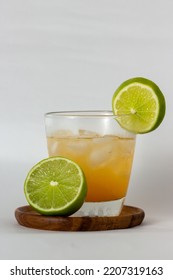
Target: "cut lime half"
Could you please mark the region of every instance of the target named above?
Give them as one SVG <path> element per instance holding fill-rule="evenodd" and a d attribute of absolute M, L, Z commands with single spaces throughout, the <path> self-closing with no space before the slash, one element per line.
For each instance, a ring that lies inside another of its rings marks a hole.
<path fill-rule="evenodd" d="M 112 100 L 112 106 L 114 114 L 117 115 L 117 120 L 122 127 L 127 130 L 137 134 L 147 133 L 157 128 L 160 124 L 164 118 L 166 105 L 165 104 L 165 100 L 164 96 L 158 86 L 152 81 L 145 78 L 140 77 L 136 77 L 128 80 L 121 84 L 114 94 Z"/>
<path fill-rule="evenodd" d="M 38 163 L 31 169 L 26 178 L 24 185 L 24 191 L 26 198 L 28 202 L 34 209 L 43 214 L 48 215 L 70 215 L 77 211 L 82 205 L 86 196 L 87 191 L 86 180 L 83 172 L 79 166 L 74 162 L 66 158 L 60 157 L 50 157 L 43 160 Z"/>

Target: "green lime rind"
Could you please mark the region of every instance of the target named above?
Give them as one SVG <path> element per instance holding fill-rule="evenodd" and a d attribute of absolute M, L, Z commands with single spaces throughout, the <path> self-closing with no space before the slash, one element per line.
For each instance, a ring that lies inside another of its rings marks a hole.
<path fill-rule="evenodd" d="M 81 207 L 84 202 L 87 192 L 87 188 L 86 179 L 84 174 L 81 168 L 74 162 L 66 158 L 57 156 L 55 157 L 50 157 L 43 160 L 36 164 L 29 172 L 25 180 L 24 185 L 24 190 L 25 196 L 29 204 L 37 211 L 42 214 L 47 215 L 55 215 L 66 216 L 71 215 L 77 211 Z"/>
<path fill-rule="evenodd" d="M 141 134 L 150 132 L 156 129 L 160 125 L 164 118 L 166 110 L 166 104 L 164 96 L 159 87 L 152 81 L 148 79 L 141 77 L 137 77 L 128 80 L 122 83 L 115 92 L 112 99 L 112 107 L 114 114 L 118 117 L 115 119 L 119 122 L 120 126 L 127 130 L 137 134 Z"/>

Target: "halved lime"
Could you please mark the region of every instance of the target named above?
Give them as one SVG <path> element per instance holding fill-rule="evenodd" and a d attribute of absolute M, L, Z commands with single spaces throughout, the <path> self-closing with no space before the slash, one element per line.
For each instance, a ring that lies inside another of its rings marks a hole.
<path fill-rule="evenodd" d="M 163 119 L 165 114 L 166 105 L 164 95 L 156 84 L 150 80 L 141 77 L 137 77 L 128 80 L 121 84 L 115 92 L 113 96 L 112 102 L 112 106 L 114 114 L 118 116 L 117 120 L 122 127 L 131 132 L 136 133 L 147 133 L 155 129 L 159 126 Z"/>
<path fill-rule="evenodd" d="M 24 190 L 26 198 L 28 202 L 34 209 L 43 214 L 48 215 L 70 215 L 77 211 L 82 205 L 86 196 L 87 190 L 86 180 L 83 172 L 79 166 L 74 162 L 66 158 L 62 157 L 50 157 L 43 160 L 38 163 L 31 169 L 26 178 L 24 185 Z"/>

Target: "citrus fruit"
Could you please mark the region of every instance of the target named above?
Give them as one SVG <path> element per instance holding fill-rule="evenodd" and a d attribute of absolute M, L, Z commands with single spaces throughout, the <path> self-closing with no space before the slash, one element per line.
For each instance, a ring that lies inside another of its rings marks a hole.
<path fill-rule="evenodd" d="M 137 77 L 128 80 L 121 84 L 115 92 L 112 99 L 112 106 L 114 114 L 117 116 L 117 121 L 119 122 L 120 126 L 127 130 L 137 134 L 147 133 L 154 130 L 159 126 L 163 119 L 165 114 L 165 108 L 166 108 L 164 95 L 156 84 L 150 80 L 141 77 Z"/>
<path fill-rule="evenodd" d="M 86 181 L 84 174 L 80 167 L 74 162 L 66 158 L 62 157 L 50 157 L 43 160 L 38 163 L 31 169 L 26 178 L 24 185 L 24 191 L 26 198 L 28 202 L 34 209 L 43 214 L 48 215 L 70 215 L 77 211 L 82 205 L 84 201 L 87 192 L 87 188 Z"/>

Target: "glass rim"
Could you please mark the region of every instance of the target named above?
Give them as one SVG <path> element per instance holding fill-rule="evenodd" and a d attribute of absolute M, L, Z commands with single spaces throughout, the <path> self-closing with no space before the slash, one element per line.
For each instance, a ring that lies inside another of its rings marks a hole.
<path fill-rule="evenodd" d="M 116 115 L 110 110 L 72 110 L 70 111 L 60 111 L 48 112 L 44 114 L 45 118 L 60 117 L 68 117 L 85 118 L 118 118 L 122 116 L 129 115 L 127 114 L 120 115 Z"/>
<path fill-rule="evenodd" d="M 111 110 L 71 110 L 69 111 L 60 111 L 48 112 L 44 114 L 45 122 L 45 123 L 47 127 L 50 123 L 51 122 L 53 123 L 59 120 L 61 120 L 62 122 L 63 119 L 70 122 L 73 121 L 85 120 L 96 121 L 104 121 L 104 123 L 108 121 L 112 121 L 113 120 L 117 122 L 117 127 L 124 133 L 128 135 L 127 137 L 132 136 L 134 139 L 136 136 L 136 134 L 123 128 L 119 123 L 119 119 L 124 116 L 128 116 L 129 114 L 114 115 L 113 111 Z"/>

